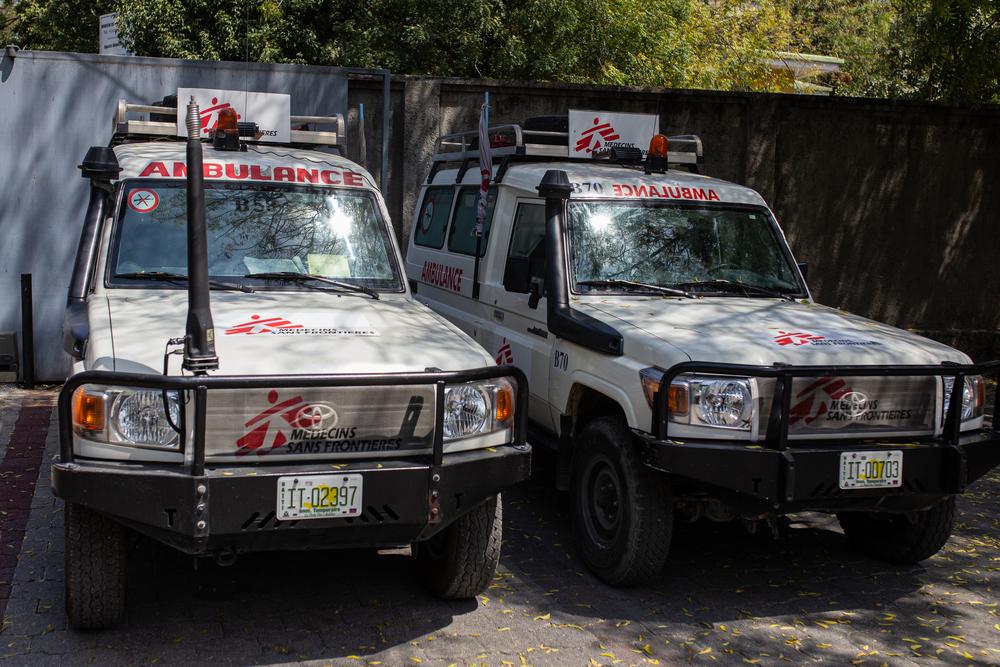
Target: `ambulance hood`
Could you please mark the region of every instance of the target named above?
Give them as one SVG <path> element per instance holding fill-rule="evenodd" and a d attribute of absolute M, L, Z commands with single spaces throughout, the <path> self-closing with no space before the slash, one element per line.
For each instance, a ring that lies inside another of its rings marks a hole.
<path fill-rule="evenodd" d="M 944 362 L 970 363 L 969 358 L 953 348 L 905 331 L 818 304 L 747 298 L 706 297 L 695 299 L 588 299 L 575 306 L 614 326 L 625 336 L 625 353 L 659 366 L 689 360 L 758 365 L 786 364 L 797 365 L 839 364 L 844 365 L 935 365 Z M 664 356 L 664 343 L 674 349 Z"/>
<path fill-rule="evenodd" d="M 461 370 L 493 365 L 493 360 L 464 333 L 420 304 L 401 295 L 384 295 L 378 300 L 359 294 L 279 292 L 258 292 L 251 294 L 213 290 L 210 297 L 220 369 L 212 375 L 330 374 L 355 373 L 420 372 L 430 368 Z M 164 349 L 168 339 L 184 336 L 188 297 L 185 290 L 123 290 L 108 295 L 113 351 L 98 351 L 98 356 L 113 356 L 114 371 L 162 373 Z M 180 374 L 181 356 L 173 355 L 170 362 L 170 375 Z"/>

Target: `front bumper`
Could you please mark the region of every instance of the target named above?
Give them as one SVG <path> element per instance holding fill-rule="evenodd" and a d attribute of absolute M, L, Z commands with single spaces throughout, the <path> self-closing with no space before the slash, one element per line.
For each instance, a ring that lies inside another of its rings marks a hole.
<path fill-rule="evenodd" d="M 934 442 L 816 442 L 788 448 L 782 451 L 733 442 L 660 441 L 647 434 L 639 433 L 648 466 L 696 483 L 726 497 L 735 505 L 748 512 L 838 511 L 864 509 L 903 512 L 927 507 L 944 495 L 959 493 L 968 485 L 1000 464 L 1000 433 L 985 430 L 962 436 L 956 446 Z M 899 450 L 903 452 L 902 483 L 899 488 L 846 489 L 838 488 L 841 452 L 881 450 Z"/>
<path fill-rule="evenodd" d="M 530 475 L 531 451 L 528 445 L 511 445 L 445 455 L 439 467 L 417 460 L 385 460 L 303 465 L 207 467 L 202 475 L 194 476 L 177 467 L 89 461 L 55 462 L 52 468 L 52 485 L 55 496 L 109 515 L 134 529 L 189 554 L 234 553 L 263 550 L 404 546 L 429 538 L 476 505 Z M 332 471 L 363 475 L 364 511 L 359 517 L 279 521 L 275 517 L 278 476 L 290 475 L 328 474 Z"/>
<path fill-rule="evenodd" d="M 996 398 L 992 426 L 963 434 L 960 429 L 961 390 L 967 375 L 996 375 L 1000 369 L 1000 360 L 977 365 L 897 366 L 757 366 L 704 362 L 683 362 L 665 371 L 655 397 L 651 432 L 634 431 L 643 445 L 647 464 L 722 496 L 746 513 L 767 512 L 866 510 L 905 512 L 929 507 L 945 495 L 960 493 L 968 485 L 1000 464 L 1000 392 Z M 788 434 L 794 378 L 855 377 L 861 376 L 895 377 L 916 376 L 955 377 L 950 405 L 939 436 L 924 440 L 790 440 Z M 688 373 L 774 379 L 775 389 L 761 443 L 718 440 L 676 441 L 669 436 L 668 392 L 664 391 L 677 376 Z M 903 451 L 902 482 L 898 488 L 841 489 L 839 473 L 842 452 L 896 450 Z"/>
<path fill-rule="evenodd" d="M 506 365 L 464 371 L 324 376 L 216 376 L 170 377 L 96 371 L 83 372 L 68 379 L 59 395 L 60 457 L 52 466 L 52 486 L 55 496 L 107 515 L 155 539 L 191 554 L 233 553 L 256 550 L 403 546 L 432 537 L 474 506 L 530 476 L 531 448 L 526 444 L 527 382 L 521 370 Z M 421 385 L 435 386 L 435 423 L 431 454 L 369 459 L 306 461 L 283 464 L 216 465 L 206 459 L 206 396 L 212 390 L 237 389 Z M 74 452 L 71 405 L 75 389 L 87 383 L 190 392 L 195 410 L 188 464 L 116 462 L 77 457 Z M 444 454 L 443 419 L 445 385 L 498 377 L 512 377 L 517 386 L 512 442 L 502 446 Z M 357 517 L 276 521 L 278 477 L 329 474 L 362 474 L 364 507 Z"/>

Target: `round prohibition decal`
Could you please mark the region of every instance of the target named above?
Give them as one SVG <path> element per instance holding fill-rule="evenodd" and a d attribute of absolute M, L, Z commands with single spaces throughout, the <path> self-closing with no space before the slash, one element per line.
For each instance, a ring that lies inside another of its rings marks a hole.
<path fill-rule="evenodd" d="M 130 191 L 127 198 L 128 206 L 133 210 L 139 213 L 149 213 L 157 208 L 159 201 L 158 196 L 155 191 L 147 189 L 135 189 Z"/>

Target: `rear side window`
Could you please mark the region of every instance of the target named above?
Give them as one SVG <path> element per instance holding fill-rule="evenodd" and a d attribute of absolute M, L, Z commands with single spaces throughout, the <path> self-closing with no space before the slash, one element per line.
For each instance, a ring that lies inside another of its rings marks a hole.
<path fill-rule="evenodd" d="M 438 249 L 442 248 L 449 219 L 454 192 L 453 187 L 431 187 L 426 190 L 424 199 L 414 232 L 414 241 L 416 245 Z"/>
<path fill-rule="evenodd" d="M 469 255 L 475 255 L 476 238 L 473 234 L 475 223 L 479 192 L 479 188 L 474 186 L 460 188 L 449 237 L 448 250 L 454 252 Z M 487 209 L 480 251 L 480 256 L 485 255 L 488 242 L 491 223 L 497 196 L 497 191 L 495 187 L 490 187 L 487 196 Z"/>

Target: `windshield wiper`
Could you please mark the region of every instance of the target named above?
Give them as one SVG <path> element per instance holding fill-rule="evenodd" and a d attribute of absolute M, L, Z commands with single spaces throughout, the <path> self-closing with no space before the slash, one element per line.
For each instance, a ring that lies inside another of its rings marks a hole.
<path fill-rule="evenodd" d="M 675 287 L 682 288 L 717 288 L 717 290 L 727 293 L 736 293 L 741 291 L 746 294 L 753 294 L 781 299 L 794 302 L 796 300 L 789 294 L 775 290 L 737 281 L 732 281 L 724 279 L 714 279 L 710 280 L 686 282 L 676 284 Z"/>
<path fill-rule="evenodd" d="M 576 285 L 600 287 L 625 287 L 633 289 L 642 289 L 675 296 L 681 296 L 687 298 L 696 298 L 692 294 L 682 289 L 678 286 L 666 286 L 649 283 L 615 279 L 596 279 L 592 280 L 577 281 Z"/>
<path fill-rule="evenodd" d="M 189 279 L 187 275 L 178 273 L 155 271 L 147 272 L 144 271 L 140 272 L 115 273 L 112 277 L 118 279 L 155 280 L 170 282 L 188 282 Z M 246 285 L 213 280 L 209 280 L 209 286 L 217 289 L 236 290 L 246 293 L 254 293 L 253 289 Z"/>
<path fill-rule="evenodd" d="M 380 295 L 373 289 L 363 286 L 340 281 L 313 274 L 299 273 L 288 271 L 279 271 L 277 272 L 260 272 L 245 274 L 243 278 L 257 278 L 262 279 L 285 280 L 294 282 L 317 281 L 350 291 L 359 293 L 363 293 L 378 301 Z"/>

